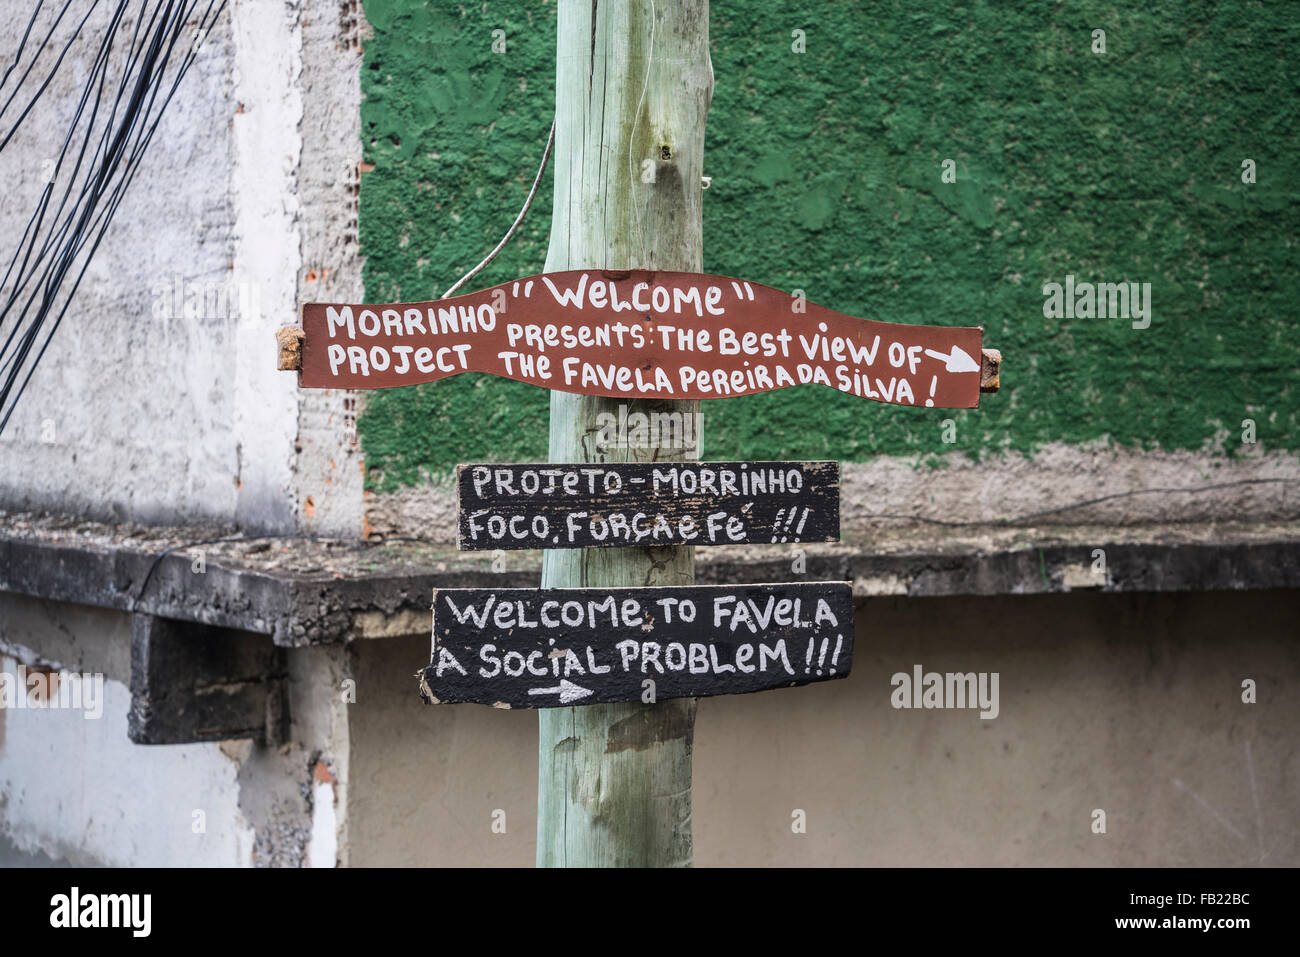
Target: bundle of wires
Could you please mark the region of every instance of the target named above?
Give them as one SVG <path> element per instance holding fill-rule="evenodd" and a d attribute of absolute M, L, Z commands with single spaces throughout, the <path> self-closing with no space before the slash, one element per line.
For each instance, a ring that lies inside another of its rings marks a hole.
<path fill-rule="evenodd" d="M 43 172 L 45 182 L 0 280 L 0 434 L 5 429 L 22 394 L 69 309 L 77 289 L 148 148 L 164 112 L 225 5 L 225 0 L 65 0 L 61 5 L 37 0 L 11 62 L 0 50 L 0 65 L 6 66 L 0 81 L 0 152 L 8 146 L 24 123 L 53 113 L 58 104 L 41 101 L 63 64 L 70 49 L 80 41 L 96 51 L 72 118 Z M 108 22 L 101 36 L 91 36 L 86 24 L 95 16 Z M 6 265 L 0 246 L 0 268 Z"/>

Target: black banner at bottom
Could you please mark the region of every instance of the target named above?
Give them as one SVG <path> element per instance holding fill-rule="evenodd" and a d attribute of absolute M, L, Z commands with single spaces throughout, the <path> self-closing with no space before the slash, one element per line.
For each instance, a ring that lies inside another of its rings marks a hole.
<path fill-rule="evenodd" d="M 619 875 L 621 892 L 630 900 L 667 899 L 705 901 L 711 914 L 740 913 L 774 897 L 818 900 L 850 889 L 863 938 L 924 940 L 926 950 L 952 941 L 975 952 L 1012 943 L 1128 937 L 1136 948 L 1206 941 L 1225 952 L 1278 937 L 1289 928 L 1294 871 L 1275 869 L 1005 869 L 971 868 L 854 870 L 834 869 L 793 870 L 777 868 L 749 871 L 704 868 L 670 874 L 630 871 Z M 54 868 L 37 870 L 0 870 L 0 888 L 6 904 L 5 942 L 12 950 L 31 938 L 82 944 L 193 943 L 197 937 L 242 945 L 315 945 L 332 949 L 354 941 L 380 943 L 412 919 L 437 922 L 437 874 L 394 869 L 319 871 L 257 869 L 252 871 Z M 607 893 L 609 877 L 597 871 L 478 870 L 466 859 L 454 879 L 458 899 L 485 902 L 457 912 L 493 921 L 493 941 L 502 947 L 537 939 L 528 921 L 492 920 L 506 902 L 542 901 L 559 886 L 567 893 Z M 622 908 L 589 908 L 582 919 L 591 940 L 613 941 L 630 929 Z M 702 921 L 693 933 L 696 943 L 745 941 L 746 934 L 769 935 L 770 923 L 760 920 L 747 932 L 733 921 Z"/>

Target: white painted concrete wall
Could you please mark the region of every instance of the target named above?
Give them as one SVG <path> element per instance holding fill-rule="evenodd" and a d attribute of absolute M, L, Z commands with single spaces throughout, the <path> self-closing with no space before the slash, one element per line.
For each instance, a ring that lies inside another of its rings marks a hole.
<path fill-rule="evenodd" d="M 129 864 L 135 866 L 234 866 L 251 864 L 255 833 L 238 808 L 240 764 L 214 743 L 149 748 L 132 745 L 126 734 L 131 692 L 120 680 L 105 680 L 103 715 L 88 719 L 84 711 L 49 709 L 0 709 L 4 743 L 0 749 L 0 793 L 5 801 L 0 827 L 20 850 L 80 864 Z M 0 671 L 17 674 L 18 659 L 0 654 Z"/>
<path fill-rule="evenodd" d="M 111 521 L 236 526 L 251 532 L 299 532 L 346 537 L 362 534 L 362 461 L 354 436 L 354 394 L 298 390 L 296 375 L 276 372 L 275 328 L 295 322 L 302 299 L 360 299 L 361 267 L 356 235 L 361 43 L 367 30 L 360 9 L 336 0 L 232 0 L 176 95 L 69 312 L 0 443 L 0 510 L 46 509 Z M 0 845 L 62 861 L 127 865 L 332 865 L 347 858 L 347 712 L 338 695 L 345 655 L 341 648 L 305 649 L 289 658 L 291 740 L 285 749 L 243 744 L 141 747 L 127 739 L 129 616 L 0 594 L 0 668 L 14 669 L 18 655 L 105 673 L 106 713 L 94 722 L 69 712 L 0 710 Z M 29 217 L 42 187 L 42 160 L 62 137 L 107 18 L 106 9 L 94 13 L 35 114 L 0 156 L 0 255 Z M 15 51 L 27 17 L 0 18 L 0 58 Z M 194 810 L 205 811 L 205 833 L 194 832 Z"/>
<path fill-rule="evenodd" d="M 293 443 L 296 432 L 297 391 L 295 377 L 277 372 L 267 348 L 276 327 L 291 322 L 296 312 L 297 278 L 301 264 L 298 234 L 297 164 L 302 151 L 301 122 L 301 34 L 296 7 L 281 3 L 237 3 L 231 6 L 233 95 L 238 105 L 231 120 L 232 152 L 229 186 L 234 215 L 232 272 L 240 284 L 259 292 L 260 308 L 237 323 L 235 331 L 235 413 L 230 432 L 238 444 L 240 465 L 238 515 L 243 525 L 289 528 L 293 519 Z"/>
<path fill-rule="evenodd" d="M 331 866 L 347 860 L 347 783 L 349 771 L 349 707 L 340 693 L 347 668 L 347 649 L 338 645 L 293 650 L 286 661 L 290 730 L 285 743 L 266 746 L 250 741 L 173 745 L 135 745 L 128 738 L 130 617 L 123 613 L 0 592 L 0 683 L 24 677 L 19 665 L 100 677 L 104 693 L 102 699 L 82 699 L 83 710 L 21 708 L 0 696 L 0 848 L 55 862 L 120 866 Z M 193 640 L 221 640 L 201 633 Z"/>
<path fill-rule="evenodd" d="M 359 296 L 360 269 L 356 243 L 331 247 L 322 263 L 320 232 L 353 218 L 351 189 L 359 156 L 359 47 L 337 42 L 356 15 L 327 0 L 287 3 L 235 0 L 204 42 L 202 52 L 174 99 L 67 316 L 0 441 L 0 509 L 49 509 L 123 521 L 236 524 L 253 531 L 310 531 L 349 536 L 362 532 L 360 459 L 348 427 L 345 395 L 311 396 L 298 390 L 295 375 L 275 372 L 274 328 L 296 321 L 300 292 L 312 270 L 328 269 L 340 297 Z M 64 135 L 108 10 L 93 16 L 31 118 L 0 155 L 0 176 L 7 185 L 0 211 L 0 249 L 6 255 L 40 197 L 42 162 Z M 15 51 L 26 17 L 0 21 L 0 51 Z M 330 102 L 304 109 L 304 83 L 310 80 Z M 311 178 L 306 205 L 301 199 L 303 177 Z"/>

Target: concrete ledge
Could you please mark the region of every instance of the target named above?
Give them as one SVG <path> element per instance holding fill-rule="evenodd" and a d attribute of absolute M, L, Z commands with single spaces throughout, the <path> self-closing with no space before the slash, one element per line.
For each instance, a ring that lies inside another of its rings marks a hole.
<path fill-rule="evenodd" d="M 0 590 L 270 635 L 276 645 L 287 647 L 425 633 L 433 587 L 535 586 L 539 580 L 540 552 L 459 552 L 451 545 L 402 540 L 366 543 L 299 538 L 239 538 L 227 529 L 110 526 L 44 515 L 0 513 Z M 1239 524 L 1100 527 L 1001 527 L 946 529 L 914 524 L 878 529 L 871 539 L 816 546 L 730 547 L 697 549 L 697 580 L 702 583 L 815 580 L 849 580 L 858 596 L 902 595 L 912 597 L 1057 593 L 1083 589 L 1106 592 L 1160 592 L 1300 588 L 1300 522 L 1260 526 Z"/>

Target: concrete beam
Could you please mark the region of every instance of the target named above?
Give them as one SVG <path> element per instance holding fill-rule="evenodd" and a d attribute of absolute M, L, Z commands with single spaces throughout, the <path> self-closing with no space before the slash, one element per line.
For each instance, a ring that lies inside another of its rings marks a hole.
<path fill-rule="evenodd" d="M 132 617 L 131 650 L 131 705 L 128 717 L 128 735 L 135 744 L 175 744 L 248 738 L 272 746 L 285 741 L 287 725 L 284 652 L 263 636 L 138 613 Z"/>
<path fill-rule="evenodd" d="M 433 587 L 536 586 L 540 579 L 540 553 L 465 553 L 450 546 L 408 541 L 368 543 L 286 538 L 212 542 L 212 529 L 139 529 L 78 523 L 75 529 L 52 519 L 0 513 L 0 590 L 271 636 L 276 646 L 293 647 L 426 633 Z M 910 529 L 865 540 L 819 545 L 699 549 L 696 578 L 701 584 L 797 580 L 851 580 L 858 596 L 895 595 L 914 597 L 1058 593 L 1079 590 L 1110 592 L 1162 592 L 1300 588 L 1300 522 L 1254 526 L 1204 526 L 984 528 L 954 532 Z"/>

